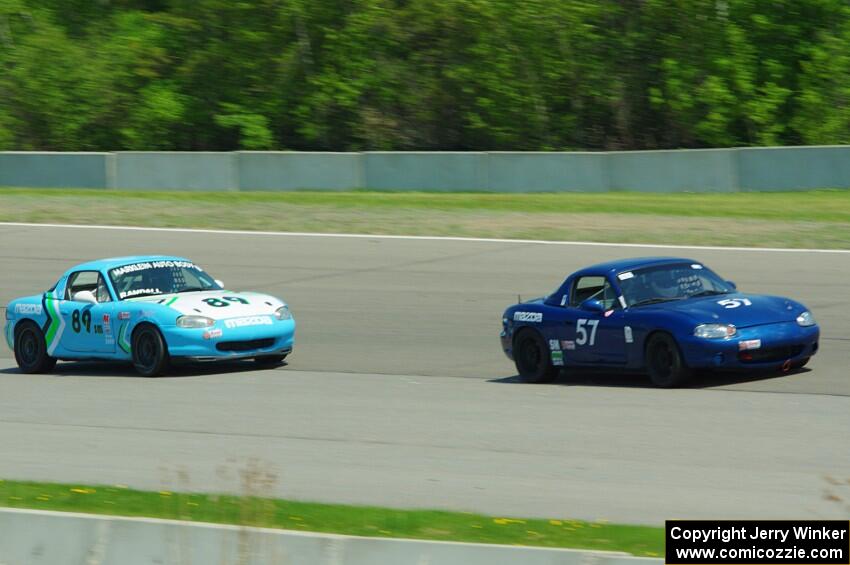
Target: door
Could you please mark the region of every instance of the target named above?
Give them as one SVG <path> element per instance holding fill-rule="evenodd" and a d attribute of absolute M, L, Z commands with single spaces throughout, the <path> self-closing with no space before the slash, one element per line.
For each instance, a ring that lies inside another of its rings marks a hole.
<path fill-rule="evenodd" d="M 565 305 L 569 312 L 566 333 L 573 336 L 563 344 L 565 357 L 584 364 L 623 364 L 626 360 L 625 316 L 615 292 L 606 277 L 593 275 L 578 277 L 570 290 L 568 304 Z M 585 301 L 596 301 L 591 305 L 587 305 Z"/>
<path fill-rule="evenodd" d="M 62 337 L 62 345 L 67 351 L 83 353 L 113 353 L 115 349 L 115 341 L 113 333 L 114 317 L 114 302 L 102 275 L 96 271 L 79 271 L 69 276 L 63 299 L 60 303 L 60 312 L 65 323 L 65 330 Z M 96 302 L 86 300 L 92 297 Z"/>

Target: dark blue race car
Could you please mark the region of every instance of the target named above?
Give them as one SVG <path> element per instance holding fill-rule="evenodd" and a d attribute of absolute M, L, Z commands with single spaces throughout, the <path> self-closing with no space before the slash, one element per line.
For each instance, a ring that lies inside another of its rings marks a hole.
<path fill-rule="evenodd" d="M 504 312 L 501 339 L 503 350 L 515 363 L 520 376 L 525 382 L 544 382 L 553 379 L 562 367 L 595 367 L 647 372 L 656 386 L 671 387 L 683 383 L 694 369 L 742 370 L 749 369 L 781 369 L 785 371 L 804 366 L 818 350 L 819 329 L 811 313 L 800 303 L 787 298 L 741 293 L 731 281 L 726 281 L 699 262 L 682 258 L 641 258 L 616 261 L 588 267 L 569 276 L 555 293 L 551 295 L 511 306 Z"/>

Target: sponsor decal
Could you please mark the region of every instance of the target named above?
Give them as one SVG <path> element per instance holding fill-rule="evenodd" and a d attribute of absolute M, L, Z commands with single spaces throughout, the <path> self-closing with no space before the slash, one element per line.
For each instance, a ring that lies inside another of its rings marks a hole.
<path fill-rule="evenodd" d="M 761 346 L 761 339 L 754 339 L 752 340 L 746 340 L 739 342 L 739 350 L 742 351 L 754 349 L 759 349 Z"/>
<path fill-rule="evenodd" d="M 215 339 L 221 337 L 223 333 L 222 329 L 216 329 L 209 330 L 204 332 L 202 336 L 204 340 Z"/>
<path fill-rule="evenodd" d="M 621 307 L 625 309 L 627 306 L 627 304 L 625 299 L 622 295 L 618 297 Z"/>
<path fill-rule="evenodd" d="M 700 270 L 698 269 L 703 269 L 703 266 L 699 264 L 692 264 L 691 267 L 693 269 Z"/>
<path fill-rule="evenodd" d="M 200 271 L 201 269 L 191 262 L 185 261 L 175 261 L 168 260 L 164 261 L 143 262 L 127 265 L 113 269 L 109 272 L 113 276 L 120 276 L 129 273 L 159 268 L 185 268 L 194 269 Z"/>
<path fill-rule="evenodd" d="M 251 317 L 236 318 L 225 320 L 225 326 L 228 328 L 233 328 L 262 325 L 272 325 L 273 322 L 270 316 L 255 316 Z"/>
<path fill-rule="evenodd" d="M 556 366 L 563 366 L 564 364 L 563 351 L 552 351 L 551 356 L 552 364 Z"/>
<path fill-rule="evenodd" d="M 557 351 L 561 349 L 559 341 L 556 339 L 550 339 L 549 342 L 549 346 L 551 351 Z"/>
<path fill-rule="evenodd" d="M 158 294 L 162 294 L 161 290 L 157 288 L 156 289 L 148 288 L 143 288 L 139 289 L 134 289 L 127 291 L 122 291 L 120 294 L 120 298 L 127 298 L 146 294 L 150 294 L 154 295 Z"/>
<path fill-rule="evenodd" d="M 628 343 L 633 343 L 633 337 L 632 328 L 629 326 L 624 326 L 624 332 L 625 342 Z"/>
<path fill-rule="evenodd" d="M 717 304 L 722 306 L 727 309 L 737 308 L 741 306 L 751 306 L 752 304 L 750 300 L 746 298 L 734 298 L 730 299 L 726 299 L 718 301 Z"/>
<path fill-rule="evenodd" d="M 130 318 L 130 312 L 124 311 L 118 313 L 118 319 L 121 320 L 129 320 Z"/>
<path fill-rule="evenodd" d="M 575 341 L 573 340 L 561 340 L 561 345 L 564 350 L 575 350 L 576 346 Z"/>
<path fill-rule="evenodd" d="M 93 328 L 93 333 L 98 335 L 102 335 L 104 333 L 103 326 L 98 324 L 95 324 Z"/>
<path fill-rule="evenodd" d="M 514 313 L 514 321 L 524 322 L 528 322 L 537 323 L 542 322 L 543 318 L 543 314 L 538 312 L 518 312 L 520 311 Z"/>
<path fill-rule="evenodd" d="M 102 318 L 103 324 L 109 324 L 110 322 L 110 316 L 107 312 L 107 314 L 103 314 Z"/>
<path fill-rule="evenodd" d="M 16 304 L 15 309 L 15 314 L 34 315 L 41 315 L 43 311 L 42 304 Z"/>
<path fill-rule="evenodd" d="M 608 317 L 613 314 L 614 310 L 612 309 L 611 309 L 604 312 L 604 317 Z"/>
<path fill-rule="evenodd" d="M 561 299 L 560 304 L 561 306 L 565 306 L 567 301 L 567 296 L 568 295 L 564 294 Z"/>
<path fill-rule="evenodd" d="M 634 276 L 633 272 L 623 272 L 625 273 L 621 273 L 618 275 L 618 279 L 622 281 L 627 280 L 634 277 Z"/>

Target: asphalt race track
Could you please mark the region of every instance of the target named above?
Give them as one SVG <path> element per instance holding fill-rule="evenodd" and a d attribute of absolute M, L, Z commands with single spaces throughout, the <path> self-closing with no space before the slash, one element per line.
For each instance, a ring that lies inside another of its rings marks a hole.
<path fill-rule="evenodd" d="M 121 365 L 60 363 L 54 375 L 20 375 L 7 348 L 0 348 L 0 478 L 132 485 L 149 489 L 255 492 L 239 475 L 250 466 L 277 477 L 259 493 L 298 499 L 405 507 L 430 507 L 519 516 L 569 517 L 656 524 L 667 518 L 846 518 L 850 499 L 850 254 L 743 250 L 670 250 L 629 247 L 459 241 L 188 233 L 0 225 L 0 303 L 49 288 L 64 269 L 93 258 L 146 253 L 174 253 L 192 258 L 231 289 L 265 291 L 288 300 L 299 324 L 296 349 L 287 366 L 257 371 L 250 362 L 180 370 L 170 377 L 143 380 Z M 552 385 L 521 385 L 498 343 L 501 311 L 519 295 L 529 298 L 551 292 L 569 272 L 593 262 L 642 255 L 685 255 L 704 262 L 746 291 L 788 295 L 807 304 L 822 326 L 821 350 L 806 369 L 795 374 L 708 377 L 683 390 L 654 390 L 641 376 L 566 375 Z"/>

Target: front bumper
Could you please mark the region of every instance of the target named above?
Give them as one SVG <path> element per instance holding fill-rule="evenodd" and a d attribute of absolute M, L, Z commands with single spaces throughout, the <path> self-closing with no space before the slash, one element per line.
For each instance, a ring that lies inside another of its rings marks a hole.
<path fill-rule="evenodd" d="M 786 367 L 813 356 L 818 350 L 819 326 L 802 327 L 794 322 L 783 322 L 739 329 L 734 338 L 718 340 L 706 339 L 689 336 L 679 342 L 685 361 L 690 368 L 728 369 L 741 370 L 750 368 L 763 369 Z M 742 349 L 742 342 L 749 342 L 750 348 Z M 758 341 L 758 347 L 753 346 Z"/>
<path fill-rule="evenodd" d="M 14 351 L 14 334 L 15 320 L 13 319 L 6 320 L 4 332 L 6 344 L 11 351 Z"/>
<path fill-rule="evenodd" d="M 284 355 L 290 353 L 294 346 L 295 321 L 291 320 L 275 321 L 272 325 L 226 328 L 222 320 L 208 328 L 179 328 L 175 326 L 163 329 L 163 334 L 167 343 L 170 357 L 193 361 L 215 361 L 240 359 L 268 355 Z"/>
<path fill-rule="evenodd" d="M 500 334 L 500 339 L 501 347 L 503 351 L 508 358 L 513 361 L 512 344 L 512 338 L 507 331 L 503 330 Z"/>

